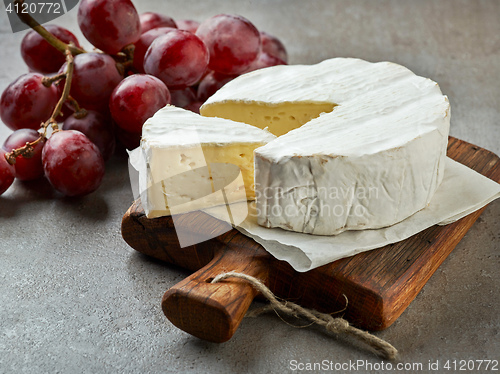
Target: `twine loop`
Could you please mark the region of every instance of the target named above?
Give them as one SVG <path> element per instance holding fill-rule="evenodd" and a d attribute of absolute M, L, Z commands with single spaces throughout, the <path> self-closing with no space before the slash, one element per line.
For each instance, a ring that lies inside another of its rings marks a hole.
<path fill-rule="evenodd" d="M 261 309 L 247 314 L 248 315 L 256 316 L 266 311 L 273 310 L 277 313 L 281 312 L 287 315 L 297 317 L 303 317 L 311 322 L 322 326 L 328 331 L 335 334 L 348 334 L 353 336 L 373 349 L 376 353 L 385 358 L 393 361 L 397 355 L 397 349 L 384 340 L 376 336 L 352 326 L 345 319 L 338 317 L 334 318 L 329 314 L 321 313 L 317 311 L 301 307 L 301 306 L 289 301 L 279 301 L 276 297 L 259 279 L 242 273 L 235 272 L 221 273 L 213 279 L 210 283 L 217 283 L 223 280 L 231 277 L 243 279 L 247 281 L 269 301 L 270 305 L 266 306 Z"/>
<path fill-rule="evenodd" d="M 325 328 L 329 331 L 333 333 L 345 333 L 350 325 L 345 319 L 341 318 L 334 318 L 330 316 L 330 321 L 326 323 Z"/>

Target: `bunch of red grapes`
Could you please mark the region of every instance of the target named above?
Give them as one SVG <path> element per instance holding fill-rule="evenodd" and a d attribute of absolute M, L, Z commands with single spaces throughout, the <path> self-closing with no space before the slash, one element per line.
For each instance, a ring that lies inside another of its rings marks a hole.
<path fill-rule="evenodd" d="M 67 196 L 81 196 L 95 191 L 101 183 L 105 172 L 105 162 L 113 155 L 117 141 L 130 150 L 138 146 L 143 123 L 159 109 L 170 104 L 197 112 L 204 101 L 226 83 L 238 75 L 262 68 L 287 63 L 287 54 L 284 46 L 277 38 L 259 30 L 249 21 L 241 16 L 220 14 L 199 23 L 192 20 L 175 20 L 162 14 L 150 12 L 139 15 L 130 0 L 81 0 L 78 11 L 78 24 L 84 36 L 97 50 L 90 52 L 83 51 L 77 39 L 70 31 L 55 25 L 45 26 L 46 31 L 79 52 L 71 53 L 73 70 L 70 78 L 67 57 L 34 30 L 28 31 L 21 44 L 21 54 L 31 72 L 19 77 L 6 88 L 0 99 L 0 115 L 4 124 L 14 131 L 5 141 L 0 152 L 0 194 L 7 190 L 15 178 L 26 181 L 46 177 L 55 189 Z M 66 80 L 71 82 L 69 93 L 60 110 L 54 110 L 59 106 Z M 46 135 L 49 121 L 54 129 L 51 135 Z M 23 149 L 25 152 L 11 153 Z"/>

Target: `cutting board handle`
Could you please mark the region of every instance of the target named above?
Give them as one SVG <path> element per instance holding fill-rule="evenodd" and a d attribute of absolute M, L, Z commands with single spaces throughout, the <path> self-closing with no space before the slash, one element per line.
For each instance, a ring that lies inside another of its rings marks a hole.
<path fill-rule="evenodd" d="M 215 284 L 210 283 L 217 275 L 231 271 L 241 272 L 259 279 L 266 284 L 268 276 L 267 256 L 259 249 L 245 247 L 250 239 L 238 233 L 222 248 L 216 249 L 214 258 L 210 263 L 179 283 L 170 288 L 164 295 L 162 301 L 162 309 L 166 316 L 174 325 L 188 333 L 205 340 L 220 343 L 229 340 L 236 331 L 257 293 L 253 287 L 243 280 L 239 279 L 228 279 Z"/>

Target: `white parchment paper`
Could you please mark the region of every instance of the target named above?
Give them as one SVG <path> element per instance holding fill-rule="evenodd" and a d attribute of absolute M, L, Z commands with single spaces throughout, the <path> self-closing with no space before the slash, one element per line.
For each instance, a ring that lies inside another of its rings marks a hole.
<path fill-rule="evenodd" d="M 256 219 L 254 203 L 248 203 L 249 216 L 243 222 L 235 227 L 241 232 L 257 241 L 270 253 L 278 259 L 287 261 L 296 271 L 304 272 L 345 257 L 351 256 L 361 252 L 382 247 L 408 238 L 436 224 L 443 225 L 451 223 L 481 208 L 492 201 L 500 197 L 500 184 L 447 157 L 445 169 L 445 175 L 442 183 L 436 192 L 429 206 L 403 221 L 390 227 L 372 230 L 347 231 L 335 236 L 318 236 L 288 231 L 277 228 L 270 229 L 259 226 Z M 227 211 L 226 207 L 215 207 L 204 210 L 209 214 L 216 217 L 223 216 Z"/>
<path fill-rule="evenodd" d="M 229 208 L 233 217 L 237 211 L 248 213 L 247 218 L 243 220 L 244 215 L 235 227 L 243 234 L 252 238 L 260 244 L 270 253 L 277 258 L 288 262 L 296 271 L 304 272 L 345 257 L 351 256 L 361 252 L 378 248 L 406 239 L 434 225 L 444 225 L 449 224 L 483 207 L 492 201 L 500 197 L 500 184 L 447 157 L 445 168 L 445 175 L 442 183 L 436 192 L 429 206 L 403 221 L 392 226 L 380 229 L 349 231 L 333 236 L 318 236 L 288 231 L 277 228 L 270 229 L 259 226 L 257 222 L 254 203 L 241 202 L 204 209 L 205 212 L 219 219 L 227 222 Z M 130 176 L 135 198 L 145 195 L 138 190 L 138 179 L 145 176 L 146 170 L 143 156 L 137 148 L 130 153 Z"/>

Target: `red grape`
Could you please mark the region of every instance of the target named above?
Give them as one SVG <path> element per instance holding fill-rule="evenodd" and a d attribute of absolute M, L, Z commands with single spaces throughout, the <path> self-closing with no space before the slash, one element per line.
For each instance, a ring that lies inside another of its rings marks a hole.
<path fill-rule="evenodd" d="M 75 111 L 72 106 L 70 106 L 67 102 L 62 106 L 61 110 L 61 114 L 57 117 L 57 122 L 61 123 L 65 121 L 69 116 L 73 115 L 73 114 Z M 58 89 L 60 89 L 60 93 L 62 93 L 62 86 L 58 86 Z"/>
<path fill-rule="evenodd" d="M 253 24 L 243 17 L 234 15 L 221 14 L 210 18 L 201 23 L 195 34 L 207 45 L 210 57 L 209 68 L 215 71 L 225 74 L 238 74 L 246 70 L 256 58 L 260 50 L 261 45 L 259 32 Z"/>
<path fill-rule="evenodd" d="M 109 105 L 112 116 L 117 125 L 126 131 L 134 133 L 141 132 L 143 123 L 161 108 L 170 103 L 170 94 L 168 89 L 162 81 L 153 76 L 145 74 L 134 74 L 124 79 L 115 89 L 111 95 Z"/>
<path fill-rule="evenodd" d="M 276 37 L 261 30 L 260 35 L 262 46 L 262 51 L 281 60 L 286 63 L 288 62 L 288 58 L 286 49 L 283 43 Z"/>
<path fill-rule="evenodd" d="M 106 110 L 110 95 L 114 89 L 123 78 L 116 66 L 116 62 L 111 56 L 100 53 L 83 53 L 74 57 L 74 69 L 70 94 L 78 102 L 80 106 L 89 109 L 95 109 L 98 111 Z M 61 73 L 67 68 L 65 63 L 60 70 Z M 59 87 L 64 87 L 64 80 L 60 82 Z"/>
<path fill-rule="evenodd" d="M 84 118 L 77 118 L 73 115 L 69 116 L 64 122 L 62 128 L 64 130 L 76 130 L 81 132 L 89 138 L 99 149 L 104 160 L 107 161 L 112 155 L 115 149 L 115 139 L 110 119 L 98 112 L 89 110 Z"/>
<path fill-rule="evenodd" d="M 75 130 L 56 131 L 47 141 L 43 149 L 42 156 L 43 167 L 47 178 L 55 189 L 67 196 L 82 196 L 90 193 L 96 190 L 101 184 L 105 171 L 105 166 L 104 161 L 100 152 L 96 145 L 89 140 L 83 133 Z"/>
<path fill-rule="evenodd" d="M 44 141 L 39 141 L 34 147 L 33 155 L 29 157 L 18 156 L 14 165 L 15 177 L 24 181 L 33 180 L 39 178 L 44 175 L 41 157 Z M 7 153 L 26 145 L 26 143 L 36 141 L 39 137 L 39 133 L 33 129 L 19 129 L 12 133 L 5 141 L 2 147 Z"/>
<path fill-rule="evenodd" d="M 24 37 L 21 43 L 21 54 L 24 61 L 31 70 L 46 74 L 57 72 L 60 67 L 66 60 L 65 55 L 52 46 L 39 34 L 35 31 L 31 29 Z M 69 44 L 71 41 L 78 47 L 80 47 L 78 40 L 70 31 L 62 27 L 55 25 L 43 25 L 49 32 L 62 41 Z"/>
<path fill-rule="evenodd" d="M 158 27 L 150 30 L 142 34 L 140 38 L 135 44 L 134 57 L 133 64 L 139 73 L 145 73 L 143 65 L 145 55 L 148 49 L 151 44 L 158 36 L 163 35 L 171 31 L 177 29 L 170 27 Z"/>
<path fill-rule="evenodd" d="M 226 75 L 212 71 L 206 75 L 200 82 L 198 86 L 197 95 L 197 100 L 203 102 L 205 101 L 217 91 L 228 82 L 234 79 L 238 75 Z"/>
<path fill-rule="evenodd" d="M 130 0 L 81 0 L 78 11 L 78 23 L 82 32 L 86 39 L 96 47 L 109 54 L 115 54 L 120 51 L 126 46 L 135 42 L 139 39 L 141 32 L 141 28 L 139 16 L 133 4 Z"/>
<path fill-rule="evenodd" d="M 189 110 L 198 114 L 200 114 L 200 108 L 202 104 L 203 106 L 203 102 L 199 101 L 195 101 L 187 105 L 184 109 Z"/>
<path fill-rule="evenodd" d="M 118 126 L 116 126 L 115 129 L 115 133 L 119 141 L 126 149 L 131 150 L 136 148 L 140 145 L 141 135 L 142 137 L 142 132 L 132 133 L 124 130 Z"/>
<path fill-rule="evenodd" d="M 178 29 L 188 31 L 195 34 L 200 24 L 198 21 L 187 19 L 184 20 L 179 20 L 176 22 L 177 26 Z"/>
<path fill-rule="evenodd" d="M 245 72 L 246 73 L 256 70 L 268 67 L 279 65 L 287 65 L 285 64 L 287 63 L 280 59 L 265 52 L 261 52 L 257 58 L 250 66 Z"/>
<path fill-rule="evenodd" d="M 176 22 L 170 17 L 154 12 L 145 12 L 140 15 L 141 34 L 153 29 L 163 27 L 177 28 Z"/>
<path fill-rule="evenodd" d="M 203 42 L 195 35 L 187 31 L 179 30 L 174 30 L 165 35 L 157 37 L 149 47 L 144 59 L 144 68 L 147 73 L 155 76 L 162 80 L 168 87 L 173 89 L 182 88 L 195 84 L 201 78 L 207 67 L 209 56 L 207 49 Z"/>
<path fill-rule="evenodd" d="M 196 101 L 196 94 L 193 88 L 191 87 L 187 87 L 184 89 L 170 90 L 171 98 L 171 104 L 181 108 L 184 108 L 191 103 Z"/>
<path fill-rule="evenodd" d="M 0 195 L 4 193 L 12 184 L 14 180 L 14 166 L 8 163 L 5 157 L 6 150 L 0 149 Z"/>
<path fill-rule="evenodd" d="M 0 116 L 2 120 L 10 129 L 15 130 L 22 128 L 27 128 L 38 129 L 42 122 L 46 121 L 51 115 L 58 101 L 58 96 L 57 89 L 52 85 L 47 87 L 42 84 L 42 75 L 38 73 L 29 73 L 19 77 L 4 90 L 0 99 Z"/>

